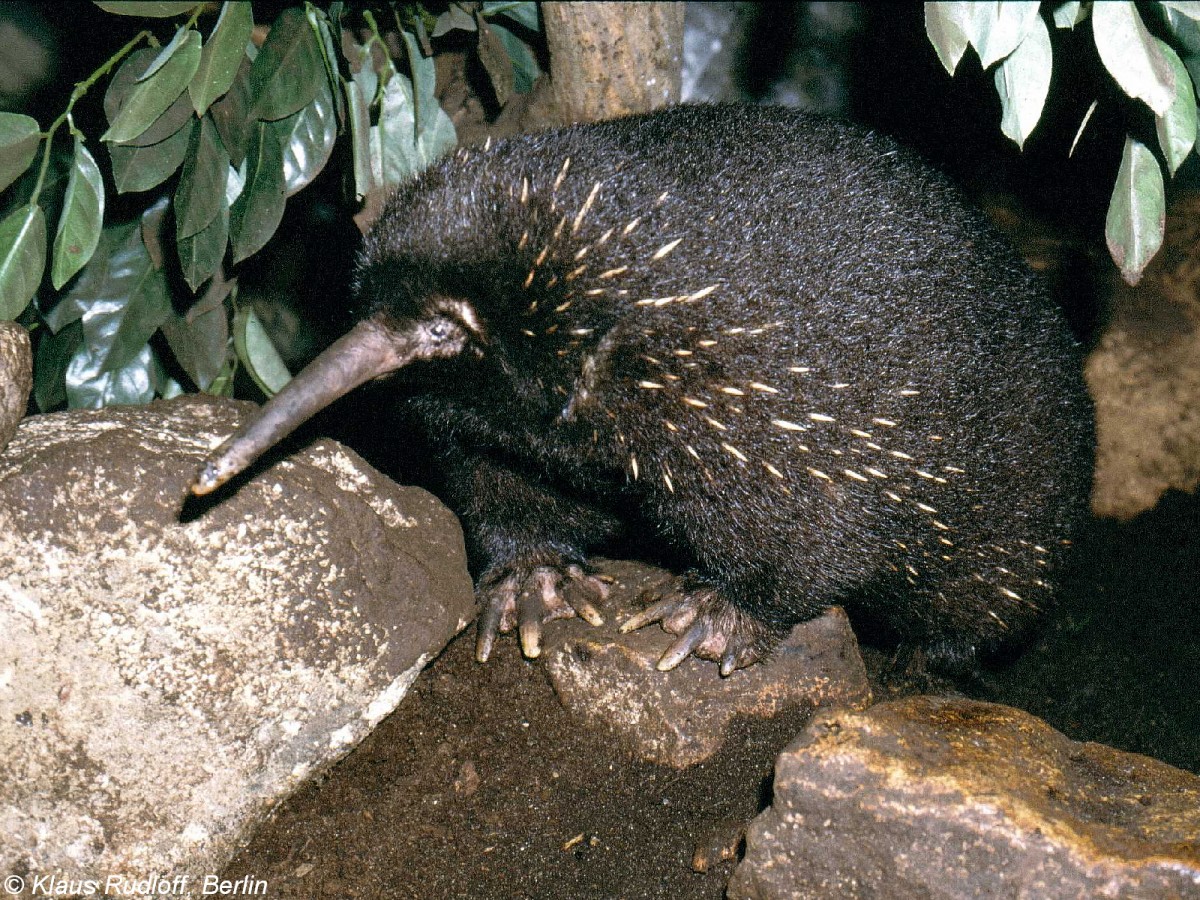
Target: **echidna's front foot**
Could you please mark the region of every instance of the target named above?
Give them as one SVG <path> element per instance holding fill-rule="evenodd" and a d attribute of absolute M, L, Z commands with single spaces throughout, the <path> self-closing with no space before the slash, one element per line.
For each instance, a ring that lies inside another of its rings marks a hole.
<path fill-rule="evenodd" d="M 558 564 L 495 566 L 482 576 L 477 587 L 477 595 L 482 608 L 479 616 L 476 656 L 479 662 L 486 662 L 490 656 L 497 636 L 517 628 L 522 651 L 527 658 L 535 658 L 540 654 L 542 623 L 577 615 L 594 626 L 604 622 L 595 604 L 604 600 L 608 592 L 608 584 L 602 577 L 587 574 L 580 564 L 563 562 Z"/>
<path fill-rule="evenodd" d="M 687 577 L 677 580 L 668 592 L 622 624 L 620 629 L 623 634 L 657 621 L 667 631 L 679 637 L 667 650 L 656 665 L 660 671 L 672 670 L 689 655 L 719 662 L 721 676 L 727 676 L 736 670 L 765 659 L 776 640 L 769 628 L 722 596 L 719 589 Z"/>

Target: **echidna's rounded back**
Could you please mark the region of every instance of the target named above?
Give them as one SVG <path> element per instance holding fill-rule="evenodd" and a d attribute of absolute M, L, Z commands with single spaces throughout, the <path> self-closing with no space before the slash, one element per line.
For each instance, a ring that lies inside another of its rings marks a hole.
<path fill-rule="evenodd" d="M 687 537 L 711 565 L 760 570 L 801 594 L 867 588 L 882 576 L 924 592 L 924 611 L 903 610 L 929 636 L 1012 627 L 1045 593 L 1044 571 L 1086 500 L 1090 466 L 1091 417 L 1073 341 L 1062 317 L 1035 276 L 943 177 L 889 139 L 849 124 L 789 110 L 738 106 L 687 107 L 516 138 L 458 154 L 399 191 L 364 249 L 362 271 L 388 266 L 477 298 L 508 371 L 528 373 L 514 402 L 548 415 L 587 420 L 614 431 L 628 478 L 641 479 L 664 534 Z M 471 387 L 482 398 L 492 383 Z"/>

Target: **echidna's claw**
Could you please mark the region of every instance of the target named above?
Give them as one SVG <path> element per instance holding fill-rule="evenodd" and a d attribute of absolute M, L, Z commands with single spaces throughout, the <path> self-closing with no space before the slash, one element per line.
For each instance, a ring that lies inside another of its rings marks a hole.
<path fill-rule="evenodd" d="M 708 625 L 704 620 L 697 620 L 672 644 L 659 660 L 656 667 L 660 671 L 667 671 L 673 669 L 688 656 L 694 652 L 710 637 Z"/>
<path fill-rule="evenodd" d="M 576 615 L 593 625 L 600 625 L 604 620 L 595 605 L 607 596 L 608 584 L 602 577 L 587 574 L 579 564 L 558 565 L 509 566 L 481 577 L 477 592 L 482 608 L 478 622 L 476 657 L 479 662 L 487 662 L 498 635 L 517 629 L 523 655 L 531 659 L 540 656 L 543 623 Z"/>
<path fill-rule="evenodd" d="M 766 658 L 777 638 L 769 628 L 727 600 L 717 588 L 703 585 L 692 576 L 677 581 L 664 596 L 629 618 L 619 627 L 622 633 L 633 631 L 653 622 L 660 622 L 664 630 L 679 636 L 662 655 L 656 666 L 661 672 L 673 669 L 690 655 L 719 662 L 720 675 L 724 676 Z"/>
<path fill-rule="evenodd" d="M 477 640 L 476 657 L 479 662 L 486 662 L 491 654 L 495 640 L 499 633 L 503 614 L 504 606 L 503 602 L 490 602 L 484 601 L 477 623 Z M 508 591 L 508 586 L 502 585 L 497 587 L 497 591 Z M 515 585 L 512 589 L 515 594 Z"/>
<path fill-rule="evenodd" d="M 621 633 L 627 633 L 641 628 L 650 623 L 661 620 L 676 608 L 679 600 L 673 596 L 654 602 L 622 623 L 619 629 Z"/>

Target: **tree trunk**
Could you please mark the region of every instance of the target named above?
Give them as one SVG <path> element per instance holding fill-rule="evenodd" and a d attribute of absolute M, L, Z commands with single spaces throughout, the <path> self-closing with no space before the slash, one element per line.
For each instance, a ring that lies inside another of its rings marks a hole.
<path fill-rule="evenodd" d="M 684 4 L 677 2 L 544 2 L 541 6 L 551 61 L 551 84 L 559 124 L 596 120 L 656 109 L 679 101 L 683 36 Z"/>

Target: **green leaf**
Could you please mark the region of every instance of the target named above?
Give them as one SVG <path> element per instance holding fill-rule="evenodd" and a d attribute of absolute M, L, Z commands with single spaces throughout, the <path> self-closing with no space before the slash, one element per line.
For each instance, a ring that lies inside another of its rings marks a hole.
<path fill-rule="evenodd" d="M 361 200 L 366 194 L 380 186 L 376 176 L 379 162 L 375 131 L 371 124 L 370 108 L 382 100 L 383 94 L 380 74 L 376 72 L 371 43 L 366 45 L 350 44 L 345 54 L 352 74 L 352 81 L 341 80 L 348 100 L 356 199 Z M 382 55 L 383 81 L 397 76 L 396 69 L 387 55 Z"/>
<path fill-rule="evenodd" d="M 138 83 L 146 81 L 159 71 L 187 39 L 192 30 L 182 25 L 177 31 L 171 42 L 161 48 L 148 67 L 137 78 Z"/>
<path fill-rule="evenodd" d="M 33 396 L 40 411 L 47 412 L 66 403 L 65 374 L 70 360 L 82 343 L 82 326 L 76 322 L 57 332 L 46 330 L 38 342 L 34 370 Z"/>
<path fill-rule="evenodd" d="M 226 360 L 225 364 L 217 376 L 204 391 L 212 396 L 229 397 L 233 396 L 234 382 L 237 366 L 237 355 L 231 355 Z"/>
<path fill-rule="evenodd" d="M 970 21 L 973 17 L 972 4 L 961 2 L 925 2 L 924 9 L 926 34 L 948 74 L 953 75 L 970 42 L 968 35 Z"/>
<path fill-rule="evenodd" d="M 1200 21 L 1200 3 L 1195 0 L 1162 0 L 1161 5 L 1166 9 L 1178 12 L 1187 17 L 1196 21 Z"/>
<path fill-rule="evenodd" d="M 269 397 L 277 393 L 290 381 L 291 376 L 253 309 L 247 305 L 238 311 L 234 321 L 234 341 L 237 354 L 258 386 Z"/>
<path fill-rule="evenodd" d="M 412 79 L 415 126 L 415 132 L 418 137 L 431 131 L 435 127 L 436 112 L 440 110 L 436 98 L 436 73 L 434 60 L 423 56 L 415 36 L 410 32 L 402 30 L 401 34 L 405 43 Z"/>
<path fill-rule="evenodd" d="M 0 191 L 4 190 L 27 170 L 35 158 L 40 139 L 38 123 L 33 119 L 24 115 L 0 111 Z"/>
<path fill-rule="evenodd" d="M 1176 84 L 1175 98 L 1166 114 L 1156 119 L 1156 129 L 1159 142 L 1168 164 L 1169 171 L 1173 175 L 1191 152 L 1195 144 L 1197 133 L 1197 112 L 1196 99 L 1191 79 L 1183 63 L 1173 49 L 1164 42 L 1156 39 L 1159 49 L 1173 70 Z"/>
<path fill-rule="evenodd" d="M 1014 51 L 1039 19 L 1039 4 L 1033 0 L 1008 0 L 1008 2 L 951 4 L 959 8 L 947 13 L 977 51 L 984 69 L 988 68 Z"/>
<path fill-rule="evenodd" d="M 93 299 L 92 305 L 82 318 L 85 340 L 101 363 L 101 371 L 116 372 L 124 368 L 132 361 L 171 312 L 170 293 L 164 272 L 154 267 L 141 241 L 139 228 L 110 264 L 110 273 L 114 279 L 108 285 L 115 289 L 115 303 L 110 307 Z"/>
<path fill-rule="evenodd" d="M 51 331 L 58 332 L 81 319 L 93 301 L 93 295 L 97 295 L 108 277 L 111 266 L 111 258 L 119 245 L 128 240 L 133 231 L 141 229 L 139 225 L 126 223 L 107 226 L 103 229 L 95 252 L 83 271 L 79 280 L 54 305 L 42 310 L 44 319 Z"/>
<path fill-rule="evenodd" d="M 1002 63 L 995 72 L 995 84 L 1002 103 L 1003 112 L 1001 130 L 1021 148 L 1039 121 L 1049 89 L 1052 69 L 1052 52 L 1048 29 L 1039 17 L 1020 45 Z"/>
<path fill-rule="evenodd" d="M 140 76 L 154 56 L 154 50 L 143 48 L 130 55 L 121 66 L 110 81 L 103 102 L 105 113 L 110 124 L 114 122 L 138 86 Z M 190 103 L 183 93 L 141 134 L 122 144 L 133 146 L 149 146 L 166 140 L 183 128 L 189 120 L 194 119 Z"/>
<path fill-rule="evenodd" d="M 170 198 L 160 195 L 157 200 L 143 211 L 140 220 L 140 231 L 143 243 L 155 268 L 161 270 L 166 263 L 166 250 L 164 246 L 164 239 L 166 235 L 166 219 L 167 213 L 170 208 Z"/>
<path fill-rule="evenodd" d="M 1060 29 L 1072 29 L 1086 20 L 1090 12 L 1090 3 L 1087 7 L 1079 0 L 1069 0 L 1055 7 L 1053 13 L 1053 20 L 1056 27 Z"/>
<path fill-rule="evenodd" d="M 190 116 L 181 129 L 162 142 L 145 147 L 111 144 L 106 145 L 111 160 L 113 179 L 118 192 L 123 193 L 149 190 L 166 180 L 177 170 L 187 154 L 193 130 L 198 123 Z"/>
<path fill-rule="evenodd" d="M 284 181 L 281 147 L 274 134 L 265 123 L 259 122 L 253 131 L 246 161 L 247 168 L 245 185 L 232 207 L 230 227 L 233 250 L 233 262 L 239 262 L 258 251 L 273 235 L 282 217 L 286 201 L 286 185 Z"/>
<path fill-rule="evenodd" d="M 225 200 L 224 192 L 230 160 L 211 117 L 205 116 L 198 131 L 194 135 L 175 193 L 176 227 L 177 239 L 181 241 L 194 235 L 207 227 L 216 217 Z"/>
<path fill-rule="evenodd" d="M 492 23 L 489 28 L 502 42 L 512 64 L 514 76 L 513 87 L 517 93 L 526 94 L 532 90 L 534 83 L 541 73 L 532 49 L 527 43 L 507 28 L 497 23 Z"/>
<path fill-rule="evenodd" d="M 211 105 L 209 112 L 219 131 L 223 144 L 228 152 L 234 165 L 240 165 L 244 159 L 251 126 L 256 121 L 249 116 L 252 99 L 250 92 L 249 75 L 252 64 L 248 58 L 243 57 L 233 84 L 223 97 Z"/>
<path fill-rule="evenodd" d="M 325 89 L 329 91 L 335 105 L 335 112 L 338 123 L 344 122 L 346 114 L 345 103 L 340 91 L 334 90 L 339 83 L 339 55 L 336 48 L 338 43 L 334 33 L 340 34 L 340 27 L 335 33 L 335 27 L 329 16 L 315 7 L 307 6 L 306 11 L 310 25 L 316 33 L 326 71 Z"/>
<path fill-rule="evenodd" d="M 104 373 L 118 372 L 135 360 L 146 343 L 171 312 L 169 288 L 165 273 L 156 267 L 142 240 L 140 222 L 105 228 L 96 253 L 63 298 L 45 317 L 51 329 L 58 330 L 75 321 L 82 321 L 85 344 L 72 363 L 76 368 L 76 385 Z M 68 377 L 68 394 L 73 385 Z"/>
<path fill-rule="evenodd" d="M 0 320 L 14 320 L 25 308 L 40 284 L 45 268 L 47 236 L 44 215 L 39 205 L 31 204 L 17 209 L 0 224 Z"/>
<path fill-rule="evenodd" d="M 100 366 L 85 344 L 75 354 L 68 365 L 65 378 L 68 405 L 72 408 L 100 408 L 111 405 L 145 404 L 151 402 L 160 388 L 169 383 L 165 372 L 148 344 L 143 345 L 134 357 L 119 369 L 106 369 Z"/>
<path fill-rule="evenodd" d="M 1134 4 L 1128 0 L 1104 2 L 1092 5 L 1092 28 L 1095 43 L 1102 62 L 1126 94 L 1144 102 L 1158 115 L 1165 115 L 1177 92 L 1171 67 L 1142 21 Z"/>
<path fill-rule="evenodd" d="M 361 45 L 354 45 L 346 56 L 351 68 L 353 82 L 367 108 L 372 105 L 380 98 L 380 78 L 375 69 L 372 54 L 369 46 Z M 389 75 L 395 72 L 389 59 L 386 63 Z"/>
<path fill-rule="evenodd" d="M 540 30 L 538 18 L 537 2 L 507 2 L 507 0 L 492 0 L 482 4 L 482 13 L 485 17 L 504 16 L 524 27 L 534 31 Z"/>
<path fill-rule="evenodd" d="M 164 18 L 177 16 L 189 12 L 197 6 L 197 2 L 141 2 L 141 0 L 127 0 L 123 3 L 116 0 L 95 0 L 97 6 L 107 12 L 120 15 L 145 17 L 150 18 Z"/>
<path fill-rule="evenodd" d="M 155 145 L 164 142 L 184 128 L 195 119 L 187 93 L 182 91 L 168 109 L 161 115 L 141 134 L 127 141 L 118 143 L 122 146 L 143 147 Z"/>
<path fill-rule="evenodd" d="M 102 138 L 104 140 L 120 143 L 139 137 L 178 100 L 194 75 L 199 64 L 201 50 L 199 32 L 189 30 L 185 40 L 155 75 L 140 83 L 131 91 Z"/>
<path fill-rule="evenodd" d="M 173 313 L 162 325 L 162 332 L 176 360 L 191 380 L 201 391 L 210 391 L 229 362 L 227 349 L 230 335 L 229 323 L 224 302 L 236 286 L 236 280 L 226 280 L 218 275 L 211 282 L 203 295 L 182 315 Z"/>
<path fill-rule="evenodd" d="M 1181 48 L 1186 66 L 1192 57 L 1200 54 L 1200 27 L 1197 22 L 1170 8 L 1164 10 L 1164 20 L 1170 34 Z"/>
<path fill-rule="evenodd" d="M 1106 241 L 1112 257 L 1127 283 L 1133 285 L 1138 282 L 1147 264 L 1161 246 L 1165 225 L 1165 203 L 1163 182 L 1159 164 L 1150 150 L 1132 138 L 1127 138 L 1121 164 L 1106 218 Z"/>
<path fill-rule="evenodd" d="M 405 77 L 397 73 L 390 78 L 384 90 L 378 125 L 371 130 L 370 158 L 374 185 L 401 183 L 424 169 L 432 162 L 453 148 L 456 142 L 453 124 L 437 103 L 433 90 L 433 60 L 421 58 L 412 34 L 404 33 L 414 73 L 418 74 L 418 102 L 414 105 L 413 87 Z M 423 111 L 424 119 L 417 117 Z"/>
<path fill-rule="evenodd" d="M 202 116 L 213 102 L 228 91 L 237 75 L 241 61 L 245 56 L 245 47 L 249 43 L 254 24 L 251 4 L 246 2 L 230 2 L 223 3 L 219 18 L 208 41 L 203 47 L 197 72 L 188 86 L 188 92 L 196 114 Z"/>
<path fill-rule="evenodd" d="M 380 113 L 379 122 L 370 132 L 370 158 L 372 169 L 372 182 L 373 186 L 399 184 L 409 179 L 425 167 L 418 155 L 415 137 L 415 117 L 413 108 L 411 87 L 405 77 L 396 74 L 385 87 Z"/>
<path fill-rule="evenodd" d="M 281 144 L 283 169 L 287 197 L 292 196 L 312 181 L 330 159 L 337 136 L 337 121 L 333 97 L 327 85 L 322 85 L 321 91 L 307 107 L 287 118 L 273 122 L 269 126 Z"/>
<path fill-rule="evenodd" d="M 276 20 L 250 71 L 250 88 L 253 101 L 251 117 L 262 120 L 278 120 L 297 112 L 313 100 L 325 79 L 325 70 L 320 45 L 309 24 L 302 8 L 293 7 L 284 10 Z"/>
<path fill-rule="evenodd" d="M 474 18 L 457 4 L 451 3 L 445 12 L 438 16 L 431 37 L 437 38 L 453 30 L 475 31 L 477 26 Z"/>
<path fill-rule="evenodd" d="M 190 288 L 194 291 L 215 273 L 223 260 L 229 236 L 230 210 L 223 186 L 218 189 L 219 203 L 217 213 L 211 222 L 196 234 L 179 238 L 177 244 L 184 278 Z"/>
<path fill-rule="evenodd" d="M 55 238 L 51 273 L 53 286 L 58 290 L 88 262 L 96 248 L 102 228 L 105 202 L 103 180 L 97 165 L 80 137 L 76 137 L 74 159 Z"/>
<path fill-rule="evenodd" d="M 372 157 L 371 149 L 375 130 L 370 124 L 368 101 L 364 100 L 360 88 L 356 83 L 342 79 L 342 85 L 349 102 L 349 118 L 351 134 L 351 145 L 356 199 L 361 200 L 374 188 Z"/>

